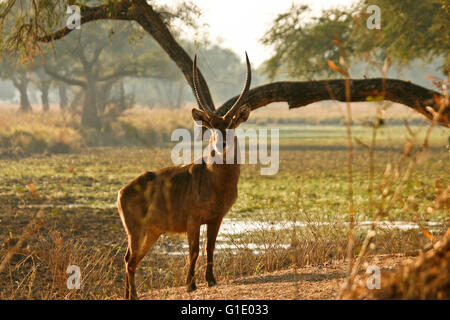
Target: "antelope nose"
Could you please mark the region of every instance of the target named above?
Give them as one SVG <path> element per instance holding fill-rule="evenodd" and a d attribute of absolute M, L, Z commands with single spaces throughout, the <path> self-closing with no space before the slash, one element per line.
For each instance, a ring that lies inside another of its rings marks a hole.
<path fill-rule="evenodd" d="M 224 141 L 219 133 L 215 133 L 214 137 L 213 146 L 214 148 L 217 153 L 221 154 L 223 153 L 224 145 Z"/>

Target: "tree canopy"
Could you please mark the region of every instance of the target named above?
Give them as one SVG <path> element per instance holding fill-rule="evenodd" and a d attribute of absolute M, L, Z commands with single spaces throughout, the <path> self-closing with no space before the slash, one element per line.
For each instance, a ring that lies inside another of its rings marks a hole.
<path fill-rule="evenodd" d="M 186 12 L 194 14 L 194 19 L 185 21 L 196 23 L 196 8 L 192 3 L 188 3 L 175 13 L 164 8 L 154 6 L 146 0 L 61 0 L 55 5 L 54 1 L 42 0 L 5 0 L 0 5 L 0 33 L 2 37 L 0 46 L 23 53 L 27 57 L 32 57 L 40 48 L 40 43 L 58 40 L 75 31 L 65 25 L 64 12 L 68 4 L 77 4 L 80 8 L 82 25 L 96 20 L 126 20 L 140 25 L 160 46 L 177 66 L 194 92 L 191 57 L 176 38 L 177 34 L 170 23 L 174 18 L 185 17 Z M 332 10 L 317 19 L 301 23 L 296 14 L 302 14 L 307 8 L 293 6 L 293 15 L 286 14 L 279 20 L 278 25 L 284 24 L 292 27 L 292 33 L 287 27 L 274 34 L 282 40 L 270 39 L 271 31 L 268 32 L 269 39 L 265 44 L 277 43 L 286 49 L 276 53 L 276 57 L 267 64 L 276 70 L 289 61 L 291 67 L 290 72 L 294 76 L 297 69 L 307 71 L 312 75 L 318 71 L 320 75 L 329 73 L 324 62 L 330 63 L 332 57 L 345 58 L 363 52 L 367 52 L 365 47 L 354 41 L 358 36 L 363 37 L 369 30 L 359 27 L 364 20 L 361 11 Z M 379 98 L 394 101 L 401 101 L 432 119 L 434 113 L 440 110 L 443 98 L 438 92 L 430 90 L 416 91 L 414 86 L 407 82 L 397 82 L 390 80 L 393 92 L 383 93 Z M 273 83 L 250 90 L 249 97 L 258 97 L 259 101 L 253 102 L 253 109 L 274 101 L 289 101 L 295 94 L 296 87 L 307 87 L 313 91 L 314 101 L 329 100 L 334 94 L 322 89 L 327 80 L 319 82 L 296 83 L 287 86 L 279 83 Z M 378 89 L 383 86 L 383 79 L 368 79 L 368 81 L 335 82 L 332 87 L 339 92 L 347 85 L 353 86 L 350 91 L 358 89 L 360 94 L 356 97 L 350 97 L 350 101 L 357 101 L 381 94 Z M 448 18 L 448 6 L 441 0 L 425 0 L 434 11 L 429 15 L 423 15 L 427 22 L 416 29 L 422 32 L 432 31 L 440 35 L 442 29 L 441 18 Z M 372 52 L 376 57 L 382 57 L 388 54 L 401 61 L 402 54 L 396 49 L 395 40 L 400 38 L 391 38 L 383 36 L 383 27 L 378 33 L 381 40 L 373 41 Z M 410 45 L 415 40 L 405 41 L 399 46 L 414 52 L 431 56 L 443 54 L 448 62 L 448 37 L 440 36 L 441 48 L 434 50 L 433 41 L 424 40 L 424 36 L 419 44 L 424 50 L 412 50 Z M 336 48 L 324 47 L 313 50 L 316 55 L 308 55 L 308 51 L 299 49 L 302 44 L 302 37 L 312 45 L 323 40 L 322 35 L 329 38 L 329 42 L 325 39 L 322 45 L 332 43 Z M 404 12 L 391 11 L 388 1 L 379 0 L 380 6 L 387 5 L 382 9 L 383 19 L 394 18 L 400 14 L 406 14 L 416 6 L 410 5 L 404 8 Z M 205 103 L 214 106 L 210 91 L 202 73 L 199 70 L 199 85 L 202 86 Z M 450 112 L 447 107 L 437 121 L 448 126 Z M 288 40 L 293 40 L 297 34 L 300 38 L 286 46 L 283 42 L 283 34 L 292 34 Z M 233 97 L 224 103 L 218 112 L 222 112 L 238 97 Z M 407 38 L 409 30 L 416 25 L 405 25 L 402 34 Z M 299 63 L 285 52 L 290 52 L 294 58 L 300 57 L 303 62 Z M 367 4 L 361 0 L 355 7 L 363 7 Z M 296 46 L 299 50 L 286 50 Z M 251 104 L 249 98 L 242 103 Z M 299 102 L 289 105 L 300 106 Z M 413 19 L 405 19 L 409 24 Z M 13 7 L 19 10 L 12 13 Z"/>
<path fill-rule="evenodd" d="M 288 11 L 277 16 L 272 25 L 262 39 L 262 43 L 273 47 L 275 53 L 266 63 L 264 67 L 267 74 L 272 78 L 281 73 L 286 73 L 291 77 L 307 79 L 339 75 L 326 65 L 328 60 L 338 62 L 341 55 L 358 60 L 371 58 L 371 60 L 382 64 L 386 57 L 399 64 L 406 64 L 418 58 L 428 62 L 432 59 L 442 57 L 445 63 L 440 67 L 444 73 L 450 72 L 450 34 L 448 28 L 448 21 L 450 21 L 450 6 L 446 0 L 430 0 L 418 1 L 410 0 L 400 1 L 378 0 L 371 1 L 361 0 L 350 8 L 326 10 L 319 16 L 312 16 L 309 8 L 304 5 L 293 5 Z M 369 17 L 372 13 L 367 11 L 368 5 L 377 5 L 380 9 L 381 29 L 369 29 L 366 24 Z"/>

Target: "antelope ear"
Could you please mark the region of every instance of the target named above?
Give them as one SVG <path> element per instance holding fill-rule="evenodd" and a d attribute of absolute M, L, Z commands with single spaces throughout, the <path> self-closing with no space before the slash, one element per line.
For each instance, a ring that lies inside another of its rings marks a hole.
<path fill-rule="evenodd" d="M 206 113 L 204 111 L 194 108 L 192 110 L 192 116 L 195 122 L 201 122 L 203 127 L 211 128 L 209 121 L 210 120 Z"/>
<path fill-rule="evenodd" d="M 242 106 L 233 117 L 233 126 L 234 128 L 238 127 L 241 123 L 247 121 L 248 117 L 249 119 L 250 111 L 251 111 L 249 107 L 245 106 Z"/>

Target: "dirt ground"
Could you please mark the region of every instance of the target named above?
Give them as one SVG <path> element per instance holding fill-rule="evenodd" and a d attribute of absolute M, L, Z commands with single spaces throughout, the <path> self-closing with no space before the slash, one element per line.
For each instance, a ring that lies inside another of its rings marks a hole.
<path fill-rule="evenodd" d="M 203 280 L 196 280 L 198 289 L 192 293 L 187 293 L 185 287 L 176 287 L 150 291 L 145 293 L 139 291 L 140 299 L 156 300 L 161 299 L 196 300 L 207 300 L 228 299 L 251 300 L 255 299 L 268 300 L 289 300 L 293 299 L 302 300 L 318 299 L 322 300 L 327 299 L 337 299 L 346 278 L 349 263 L 341 261 L 336 261 L 329 265 L 321 267 L 307 267 L 278 271 L 261 275 L 245 277 L 219 284 L 209 289 Z M 415 258 L 402 255 L 378 255 L 369 258 L 367 263 L 371 265 L 380 266 L 381 272 L 390 272 L 398 266 L 405 263 L 411 262 Z M 363 265 L 361 275 L 365 269 Z M 197 275 L 198 279 L 202 275 Z"/>

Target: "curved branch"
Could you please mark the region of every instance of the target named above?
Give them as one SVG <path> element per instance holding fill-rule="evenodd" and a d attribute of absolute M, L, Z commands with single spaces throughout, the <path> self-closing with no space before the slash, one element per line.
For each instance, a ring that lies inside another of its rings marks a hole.
<path fill-rule="evenodd" d="M 121 70 L 111 74 L 102 76 L 97 78 L 97 81 L 101 82 L 106 81 L 112 80 L 119 77 L 123 77 L 144 78 L 165 79 L 169 79 L 171 78 L 162 75 L 141 73 L 136 70 Z"/>
<path fill-rule="evenodd" d="M 290 109 L 305 106 L 312 103 L 325 100 L 334 100 L 346 102 L 345 87 L 345 80 L 322 80 L 320 81 L 290 82 L 276 82 L 257 87 L 250 90 L 244 102 L 253 110 L 267 105 L 273 102 L 287 102 Z M 374 78 L 372 79 L 350 80 L 351 94 L 351 102 L 366 102 L 371 100 L 371 97 L 380 97 L 383 99 L 402 104 L 413 109 L 427 117 L 428 119 L 432 119 L 432 114 L 426 110 L 427 105 L 431 107 L 437 112 L 439 111 L 439 100 L 441 96 L 437 91 L 430 90 L 406 81 L 391 79 Z M 447 106 L 438 120 L 439 124 L 450 127 L 450 108 Z M 222 115 L 226 113 L 239 96 L 235 96 L 227 101 L 219 108 L 218 113 Z M 385 82 L 385 89 L 386 95 L 382 97 L 383 88 L 383 82 Z"/>
<path fill-rule="evenodd" d="M 177 42 L 162 19 L 159 13 L 153 10 L 152 6 L 147 3 L 146 0 L 122 0 L 95 7 L 90 7 L 77 4 L 80 8 L 81 18 L 81 24 L 96 20 L 112 19 L 115 20 L 133 20 L 140 24 L 159 44 L 162 48 L 177 65 L 180 68 L 192 90 L 194 92 L 192 69 L 193 64 L 192 60 L 183 48 Z M 38 37 L 35 39 L 43 42 L 48 42 L 62 38 L 73 30 L 66 27 L 49 35 Z M 214 103 L 207 84 L 200 70 L 198 74 L 200 83 L 203 89 L 204 97 L 208 104 L 213 106 Z"/>
<path fill-rule="evenodd" d="M 184 75 L 195 96 L 195 90 L 193 84 L 193 75 L 192 71 L 193 61 L 183 48 L 178 43 L 174 38 L 167 26 L 163 21 L 159 13 L 154 11 L 151 5 L 150 5 L 144 0 L 135 0 L 138 9 L 136 12 L 136 21 L 158 42 L 161 47 L 177 65 L 181 70 Z M 214 103 L 207 84 L 201 72 L 199 70 L 198 75 L 200 83 L 207 104 L 214 106 Z"/>
<path fill-rule="evenodd" d="M 87 83 L 83 81 L 69 78 L 65 76 L 61 75 L 54 71 L 53 71 L 46 66 L 47 65 L 44 65 L 44 69 L 46 73 L 52 77 L 70 85 L 85 87 L 87 86 Z"/>
<path fill-rule="evenodd" d="M 132 2 L 128 0 L 121 0 L 123 1 L 113 2 L 108 4 L 102 5 L 95 7 L 91 7 L 79 4 L 74 4 L 80 7 L 80 11 L 81 19 L 80 23 L 83 24 L 91 21 L 100 20 L 110 19 L 115 20 L 134 20 L 134 15 L 132 11 Z M 46 42 L 50 42 L 62 38 L 74 30 L 67 27 L 65 27 L 53 33 L 48 35 L 40 36 L 36 37 L 36 41 Z"/>

